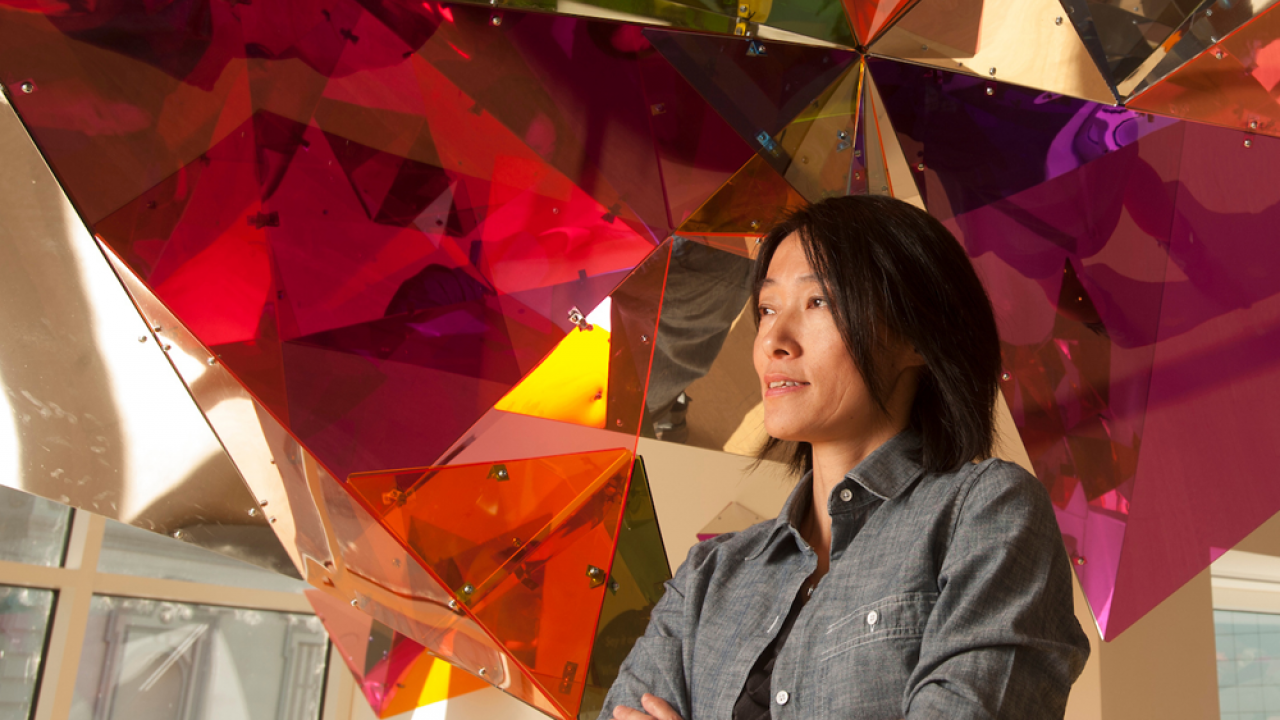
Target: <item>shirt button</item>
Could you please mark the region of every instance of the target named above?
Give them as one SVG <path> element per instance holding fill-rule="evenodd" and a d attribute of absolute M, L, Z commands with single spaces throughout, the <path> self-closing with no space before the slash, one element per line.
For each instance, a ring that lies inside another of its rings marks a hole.
<path fill-rule="evenodd" d="M 849 488 L 841 489 L 840 496 L 841 500 L 847 502 L 851 501 L 853 496 L 853 492 Z"/>
<path fill-rule="evenodd" d="M 867 616 L 866 620 L 868 625 L 873 625 L 877 623 L 879 618 L 878 611 L 872 610 Z"/>
<path fill-rule="evenodd" d="M 775 695 L 775 700 L 778 705 L 785 705 L 789 700 L 789 692 L 785 691 L 780 691 Z"/>

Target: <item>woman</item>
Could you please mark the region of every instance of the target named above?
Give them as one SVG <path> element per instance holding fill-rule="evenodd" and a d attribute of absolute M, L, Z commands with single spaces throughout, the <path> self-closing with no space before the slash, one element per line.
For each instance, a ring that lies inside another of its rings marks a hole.
<path fill-rule="evenodd" d="M 884 197 L 846 197 L 824 201 L 794 213 L 760 242 L 753 292 L 758 310 L 754 362 L 761 381 L 768 443 L 762 453 L 782 451 L 802 477 L 777 519 L 695 545 L 655 608 L 645 636 L 636 642 L 606 700 L 604 716 L 624 720 L 886 719 L 1062 718 L 1071 684 L 1082 669 L 1090 647 L 1073 614 L 1070 569 L 1047 494 L 1035 479 L 1017 466 L 991 458 L 1000 354 L 991 305 L 964 251 L 940 222 L 910 205 Z"/>

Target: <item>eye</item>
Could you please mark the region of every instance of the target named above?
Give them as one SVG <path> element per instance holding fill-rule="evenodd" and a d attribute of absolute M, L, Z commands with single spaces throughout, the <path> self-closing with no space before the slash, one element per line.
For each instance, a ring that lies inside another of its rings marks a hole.
<path fill-rule="evenodd" d="M 757 311 L 757 316 L 762 317 L 766 315 L 773 314 L 773 309 L 765 306 L 758 306 Z"/>
<path fill-rule="evenodd" d="M 809 302 L 811 307 L 825 308 L 829 308 L 829 302 L 827 298 L 823 297 L 815 297 L 811 298 Z"/>

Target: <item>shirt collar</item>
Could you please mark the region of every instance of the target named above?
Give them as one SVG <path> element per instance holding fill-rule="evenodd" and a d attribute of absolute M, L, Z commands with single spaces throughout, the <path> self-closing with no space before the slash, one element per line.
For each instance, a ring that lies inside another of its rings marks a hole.
<path fill-rule="evenodd" d="M 844 479 L 832 490 L 833 497 L 839 492 L 839 488 L 850 482 L 856 482 L 873 495 L 884 501 L 892 500 L 900 495 L 925 473 L 920 463 L 921 441 L 919 435 L 911 428 L 907 428 L 877 448 L 846 474 Z M 771 529 L 765 535 L 760 546 L 749 557 L 754 557 L 774 542 L 779 533 L 790 528 L 798 530 L 807 508 L 812 502 L 812 471 L 808 471 L 802 477 L 785 502 Z"/>

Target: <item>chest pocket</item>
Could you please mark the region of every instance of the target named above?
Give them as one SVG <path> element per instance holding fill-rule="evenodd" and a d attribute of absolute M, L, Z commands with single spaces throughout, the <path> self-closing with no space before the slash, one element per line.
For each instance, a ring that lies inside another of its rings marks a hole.
<path fill-rule="evenodd" d="M 819 661 L 830 660 L 861 646 L 893 639 L 917 639 L 921 638 L 938 597 L 938 593 L 908 593 L 889 596 L 860 607 L 829 625 L 820 641 Z"/>

